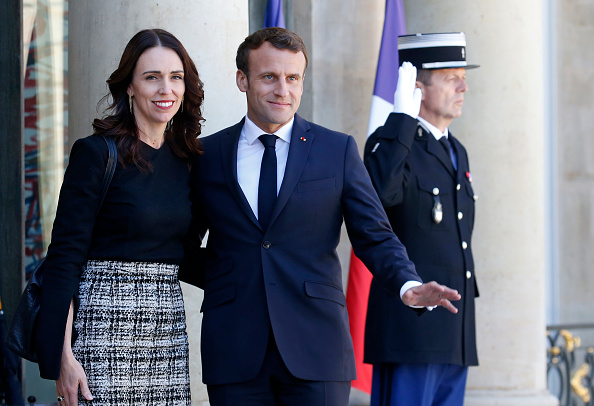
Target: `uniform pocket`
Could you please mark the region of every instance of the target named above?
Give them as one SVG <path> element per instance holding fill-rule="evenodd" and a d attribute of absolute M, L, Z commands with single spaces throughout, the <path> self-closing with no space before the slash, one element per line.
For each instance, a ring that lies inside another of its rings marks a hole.
<path fill-rule="evenodd" d="M 437 178 L 425 177 L 417 177 L 418 191 L 418 204 L 417 208 L 418 216 L 418 224 L 420 228 L 433 230 L 437 231 L 442 230 L 449 230 L 454 224 L 454 197 L 450 191 L 454 189 L 453 179 L 447 180 Z"/>

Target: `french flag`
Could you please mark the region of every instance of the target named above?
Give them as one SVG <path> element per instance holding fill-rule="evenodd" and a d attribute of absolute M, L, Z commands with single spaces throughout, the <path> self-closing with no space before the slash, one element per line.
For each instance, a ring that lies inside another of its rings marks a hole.
<path fill-rule="evenodd" d="M 273 27 L 277 27 L 286 28 L 285 23 L 283 11 L 283 0 L 268 0 L 265 13 L 264 26 L 263 28 Z"/>
<path fill-rule="evenodd" d="M 376 74 L 375 86 L 372 101 L 367 135 L 368 136 L 385 123 L 388 116 L 393 110 L 393 102 L 398 76 L 398 36 L 406 34 L 404 11 L 402 0 L 386 0 L 385 20 Z M 352 382 L 352 387 L 367 393 L 371 393 L 372 371 L 372 365 L 363 363 L 364 351 L 364 334 L 369 292 L 372 276 L 370 272 L 356 256 L 351 251 L 351 259 L 349 271 L 346 297 L 350 328 L 354 348 L 357 370 L 357 380 Z"/>

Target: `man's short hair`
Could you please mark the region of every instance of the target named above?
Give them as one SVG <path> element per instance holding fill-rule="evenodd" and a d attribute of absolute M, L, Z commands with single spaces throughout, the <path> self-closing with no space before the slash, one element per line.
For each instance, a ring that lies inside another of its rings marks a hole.
<path fill-rule="evenodd" d="M 416 80 L 426 85 L 430 85 L 431 84 L 432 74 L 433 70 L 423 69 L 417 69 L 417 76 Z"/>
<path fill-rule="evenodd" d="M 237 69 L 240 70 L 249 77 L 248 57 L 251 50 L 257 49 L 265 43 L 263 42 L 268 42 L 276 48 L 289 50 L 296 53 L 301 52 L 305 55 L 305 68 L 307 68 L 308 62 L 308 57 L 307 50 L 302 38 L 298 34 L 286 29 L 278 27 L 271 27 L 258 30 L 244 39 L 238 48 L 236 58 Z"/>

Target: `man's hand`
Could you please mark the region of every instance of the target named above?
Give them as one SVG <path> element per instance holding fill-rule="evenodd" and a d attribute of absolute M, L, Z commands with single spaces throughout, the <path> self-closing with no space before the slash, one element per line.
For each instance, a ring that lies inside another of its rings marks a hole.
<path fill-rule="evenodd" d="M 441 306 L 453 313 L 457 313 L 458 309 L 452 305 L 451 301 L 456 301 L 461 299 L 461 295 L 455 290 L 443 285 L 441 285 L 434 281 L 408 289 L 403 295 L 402 298 L 403 303 L 408 306 L 419 306 L 424 307 Z"/>
<path fill-rule="evenodd" d="M 417 118 L 420 111 L 422 96 L 422 92 L 420 88 L 416 88 L 416 83 L 417 69 L 409 62 L 405 62 L 399 67 L 398 74 L 398 78 L 396 90 L 394 96 L 394 106 L 393 111 L 397 113 L 403 113 L 408 115 L 415 119 Z"/>

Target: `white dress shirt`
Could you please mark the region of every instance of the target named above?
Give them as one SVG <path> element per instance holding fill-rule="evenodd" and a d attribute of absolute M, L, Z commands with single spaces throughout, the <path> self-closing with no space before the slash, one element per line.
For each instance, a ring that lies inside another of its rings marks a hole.
<path fill-rule="evenodd" d="M 246 116 L 244 125 L 241 131 L 238 143 L 237 160 L 237 176 L 238 182 L 254 214 L 258 219 L 258 190 L 261 164 L 265 147 L 258 138 L 259 136 L 267 133 L 261 129 Z M 280 189 L 284 176 L 287 161 L 294 118 L 274 133 L 278 138 L 276 142 L 277 170 L 277 196 Z"/>

